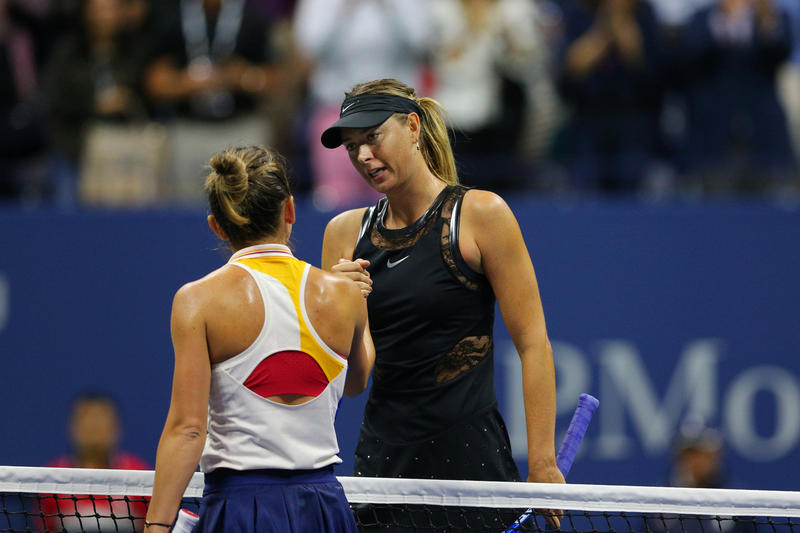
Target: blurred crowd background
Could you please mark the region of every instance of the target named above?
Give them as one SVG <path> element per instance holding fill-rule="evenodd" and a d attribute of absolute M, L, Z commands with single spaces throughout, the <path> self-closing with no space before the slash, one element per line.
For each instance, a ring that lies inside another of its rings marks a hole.
<path fill-rule="evenodd" d="M 336 119 L 343 94 L 358 82 L 383 77 L 396 77 L 441 102 L 448 111 L 462 182 L 506 194 L 636 196 L 653 200 L 741 195 L 800 201 L 800 0 L 0 0 L 0 199 L 5 204 L 76 209 L 87 206 L 202 205 L 203 166 L 213 151 L 235 144 L 266 144 L 276 148 L 289 158 L 297 195 L 308 195 L 319 210 L 332 211 L 372 201 L 373 194 L 353 172 L 344 150 L 325 150 L 318 141 L 321 131 Z"/>

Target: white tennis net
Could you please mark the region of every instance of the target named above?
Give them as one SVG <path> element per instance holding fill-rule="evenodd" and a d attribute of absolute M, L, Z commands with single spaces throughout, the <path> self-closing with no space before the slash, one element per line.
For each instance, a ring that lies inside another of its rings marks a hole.
<path fill-rule="evenodd" d="M 545 511 L 537 512 L 521 525 L 514 525 L 516 519 L 527 509 L 562 509 L 561 531 L 594 531 L 697 532 L 800 531 L 800 492 L 572 484 L 566 485 L 493 482 L 339 477 L 362 531 L 503 531 L 512 526 L 521 531 L 546 531 Z M 0 466 L 0 532 L 34 532 L 51 531 L 70 532 L 141 531 L 148 500 L 152 492 L 153 471 L 138 471 L 24 467 Z M 203 490 L 203 475 L 196 472 L 187 490 L 182 507 L 198 512 Z"/>

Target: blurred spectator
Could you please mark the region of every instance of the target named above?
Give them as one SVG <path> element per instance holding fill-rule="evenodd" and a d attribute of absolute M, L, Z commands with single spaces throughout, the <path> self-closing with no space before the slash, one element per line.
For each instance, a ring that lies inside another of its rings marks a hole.
<path fill-rule="evenodd" d="M 528 72 L 528 107 L 527 128 L 523 142 L 523 154 L 533 159 L 542 160 L 548 155 L 557 130 L 564 118 L 564 107 L 557 93 L 555 76 L 557 52 L 561 42 L 563 27 L 562 13 L 558 0 L 537 0 L 533 3 L 535 16 L 535 28 L 536 39 L 541 50 L 536 54 L 537 60 Z"/>
<path fill-rule="evenodd" d="M 302 122 L 307 96 L 308 64 L 299 51 L 294 36 L 294 16 L 297 0 L 251 0 L 254 6 L 260 10 L 271 22 L 271 38 L 274 57 L 288 67 L 283 70 L 282 84 L 277 91 L 271 94 L 268 110 L 269 120 L 275 133 L 271 148 L 287 157 L 293 176 L 292 188 L 296 196 L 309 193 L 311 180 L 308 168 L 306 140 L 298 127 Z"/>
<path fill-rule="evenodd" d="M 271 144 L 273 133 L 262 106 L 269 96 L 282 86 L 282 67 L 272 58 L 272 26 L 263 9 L 246 0 L 177 0 L 160 6 L 153 54 L 145 73 L 145 89 L 160 118 L 168 122 L 172 155 L 171 183 L 174 199 L 180 202 L 198 203 L 203 201 L 202 185 L 208 154 L 232 145 Z"/>
<path fill-rule="evenodd" d="M 430 46 L 430 3 L 425 0 L 299 0 L 295 13 L 294 30 L 299 49 L 310 63 L 308 122 L 305 126 L 313 184 L 314 205 L 323 210 L 334 210 L 372 202 L 376 197 L 374 192 L 354 170 L 344 149 L 330 150 L 323 147 L 319 140 L 322 132 L 338 119 L 339 109 L 344 93 L 365 80 L 385 78 L 396 78 L 412 86 L 426 87 L 422 80 L 424 60 Z"/>
<path fill-rule="evenodd" d="M 85 392 L 76 397 L 72 403 L 68 423 L 68 429 L 72 450 L 48 463 L 49 467 L 148 470 L 152 467 L 141 458 L 117 448 L 121 437 L 121 424 L 117 404 L 110 395 L 100 392 Z M 140 531 L 146 511 L 146 500 L 142 498 L 131 498 L 127 500 L 120 497 L 110 500 L 108 495 L 86 495 L 67 494 L 63 495 L 43 495 L 39 504 L 44 517 L 42 529 L 49 531 L 80 531 L 123 532 Z M 125 519 L 130 516 L 136 520 Z"/>
<path fill-rule="evenodd" d="M 7 199 L 17 200 L 24 196 L 27 201 L 36 201 L 47 195 L 47 179 L 46 144 L 40 94 L 40 70 L 48 50 L 50 0 L 1 0 L 0 5 L 0 141 L 0 164 L 3 170 L 0 174 L 0 200 Z"/>
<path fill-rule="evenodd" d="M 670 476 L 670 486 L 677 487 L 711 489 L 728 488 L 728 484 L 723 474 L 723 460 L 724 444 L 722 436 L 719 431 L 690 416 L 680 429 L 676 438 Z M 755 527 L 746 519 L 738 521 L 710 518 L 704 521 L 701 516 L 696 519 L 672 518 L 668 514 L 664 517 L 646 518 L 647 530 L 659 533 L 703 533 L 711 527 L 716 531 L 723 531 L 733 533 L 747 533 L 755 531 Z"/>
<path fill-rule="evenodd" d="M 58 44 L 46 68 L 45 91 L 45 104 L 47 111 L 48 134 L 53 154 L 53 168 L 57 200 L 63 207 L 78 203 L 76 187 L 89 130 L 95 123 L 110 122 L 123 122 L 146 119 L 147 111 L 141 90 L 140 81 L 145 58 L 141 41 L 141 26 L 145 13 L 139 0 L 81 0 L 76 6 L 74 28 Z"/>
<path fill-rule="evenodd" d="M 72 448 L 70 452 L 50 461 L 47 466 L 54 467 L 132 469 L 142 470 L 151 468 L 147 462 L 130 453 L 118 449 L 122 429 L 117 405 L 113 398 L 107 394 L 98 392 L 85 392 L 76 397 L 72 404 L 68 424 L 68 432 Z"/>
<path fill-rule="evenodd" d="M 465 184 L 496 190 L 508 187 L 520 188 L 528 185 L 523 179 L 529 177 L 519 164 L 527 116 L 529 87 L 547 70 L 547 53 L 538 25 L 536 5 L 529 0 L 440 0 L 430 5 L 434 20 L 435 48 L 432 55 L 433 96 L 448 110 L 449 125 L 454 129 L 454 147 L 456 158 L 462 170 L 460 177 Z"/>
<path fill-rule="evenodd" d="M 659 120 L 661 108 L 661 59 L 658 26 L 651 6 L 643 0 L 565 0 L 563 5 L 564 41 L 560 55 L 559 90 L 571 113 L 566 132 L 564 155 L 572 184 L 583 190 L 608 192 L 637 190 L 649 179 L 648 175 L 654 167 L 659 148 Z"/>
<path fill-rule="evenodd" d="M 722 437 L 718 431 L 699 422 L 688 421 L 680 430 L 676 440 L 672 467 L 670 477 L 670 485 L 678 487 L 707 488 L 725 488 L 725 481 L 722 474 L 722 460 L 723 442 Z"/>
<path fill-rule="evenodd" d="M 652 4 L 655 13 L 662 25 L 669 27 L 679 27 L 685 25 L 698 10 L 713 4 L 717 0 L 683 0 L 679 1 L 671 0 L 647 0 Z"/>
<path fill-rule="evenodd" d="M 699 10 L 688 24 L 680 60 L 686 83 L 687 132 L 685 154 L 690 187 L 704 191 L 760 191 L 787 184 L 796 168 L 788 133 L 786 118 L 777 96 L 776 74 L 791 52 L 791 38 L 788 15 L 772 0 L 719 0 L 715 5 Z"/>
<path fill-rule="evenodd" d="M 791 134 L 793 138 L 795 151 L 795 159 L 800 161 L 800 0 L 782 0 L 780 4 L 790 17 L 792 32 L 792 53 L 790 59 L 786 63 L 779 77 L 779 92 L 789 120 Z"/>

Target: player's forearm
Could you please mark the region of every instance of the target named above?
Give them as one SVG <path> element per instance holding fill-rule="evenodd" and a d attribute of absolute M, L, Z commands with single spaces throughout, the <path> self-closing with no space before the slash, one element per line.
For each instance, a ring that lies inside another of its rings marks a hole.
<path fill-rule="evenodd" d="M 355 397 L 366 389 L 371 371 L 375 360 L 375 350 L 368 324 L 364 331 L 360 341 L 357 345 L 357 349 L 353 351 L 348 359 L 348 374 L 345 383 L 344 394 L 349 397 Z"/>
<path fill-rule="evenodd" d="M 149 505 L 147 515 L 147 522 L 164 523 L 172 523 L 178 511 L 181 499 L 197 467 L 205 442 L 205 428 L 190 425 L 164 428 L 157 451 L 153 496 Z"/>
<path fill-rule="evenodd" d="M 526 422 L 528 445 L 528 456 L 529 472 L 533 473 L 538 468 L 551 466 L 555 464 L 555 428 L 556 406 L 555 374 L 554 370 L 552 352 L 549 342 L 545 342 L 542 346 L 525 350 L 521 355 L 522 367 L 523 395 L 526 417 Z"/>

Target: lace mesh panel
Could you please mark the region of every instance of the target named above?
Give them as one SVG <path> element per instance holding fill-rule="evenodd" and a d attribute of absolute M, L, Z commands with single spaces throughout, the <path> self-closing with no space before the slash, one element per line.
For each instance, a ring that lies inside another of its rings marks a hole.
<path fill-rule="evenodd" d="M 450 237 L 451 218 L 456 201 L 462 197 L 464 193 L 463 191 L 459 194 L 453 194 L 446 200 L 442 209 L 443 227 L 442 226 L 441 244 L 442 258 L 450 273 L 463 285 L 471 290 L 479 290 L 479 284 L 469 279 L 458 267 L 452 252 Z"/>
<path fill-rule="evenodd" d="M 417 231 L 409 235 L 402 235 L 394 238 L 385 236 L 379 232 L 377 223 L 373 225 L 370 237 L 371 242 L 376 248 L 386 250 L 401 249 L 409 247 L 417 243 L 433 226 L 436 223 L 437 217 L 433 216 Z"/>
<path fill-rule="evenodd" d="M 470 336 L 462 339 L 446 354 L 439 360 L 435 367 L 436 379 L 437 383 L 443 383 L 449 381 L 478 364 L 489 352 L 492 346 L 492 339 L 488 336 Z"/>

